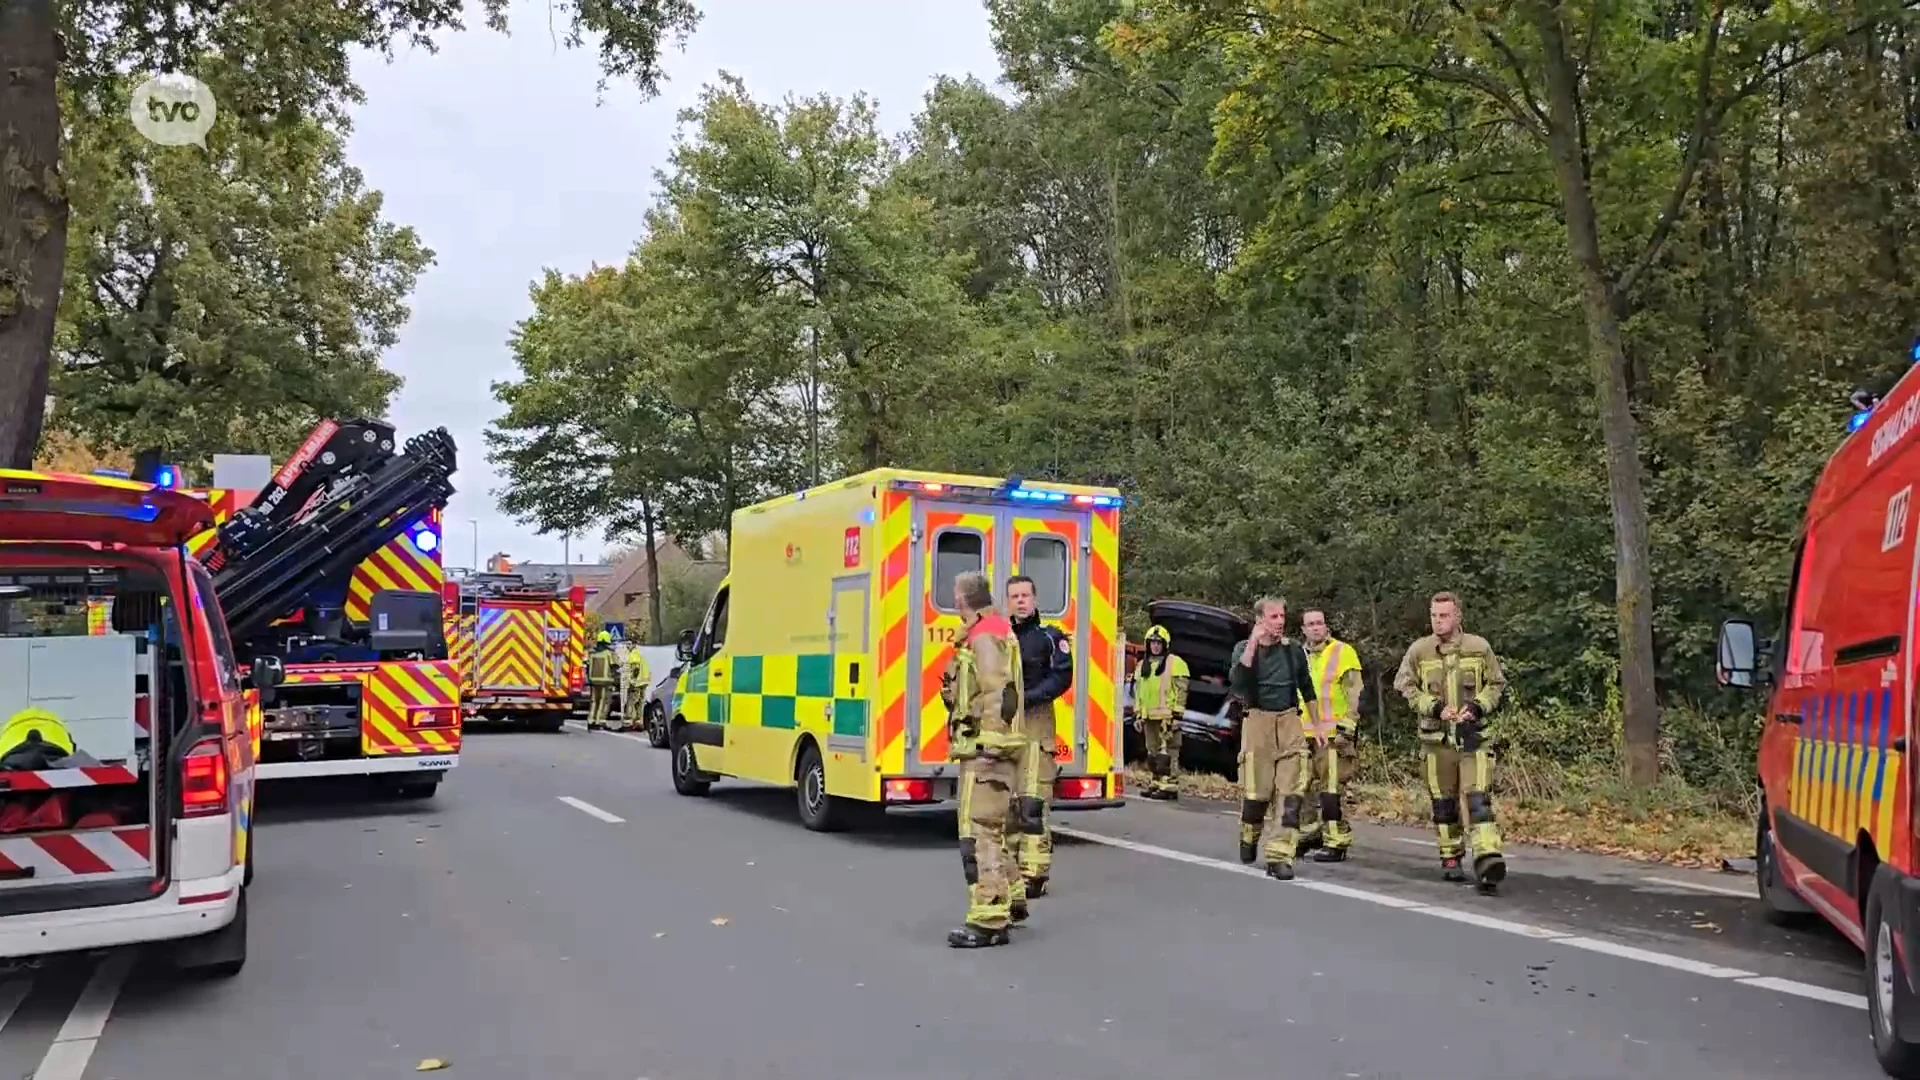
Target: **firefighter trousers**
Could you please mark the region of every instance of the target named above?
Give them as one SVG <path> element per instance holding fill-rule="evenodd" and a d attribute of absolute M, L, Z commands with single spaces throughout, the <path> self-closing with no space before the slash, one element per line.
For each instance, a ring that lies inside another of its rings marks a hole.
<path fill-rule="evenodd" d="M 614 688 L 609 685 L 598 684 L 589 686 L 589 699 L 588 722 L 592 725 L 606 725 L 609 716 Z"/>
<path fill-rule="evenodd" d="M 1149 790 L 1155 792 L 1177 791 L 1181 740 L 1181 731 L 1178 718 L 1170 715 L 1165 717 L 1146 716 L 1142 718 L 1142 730 L 1150 775 Z"/>
<path fill-rule="evenodd" d="M 1501 854 L 1502 841 L 1495 822 L 1490 793 L 1492 762 L 1490 753 L 1484 748 L 1468 753 L 1449 742 L 1428 742 L 1425 747 L 1426 776 L 1440 853 L 1443 859 L 1460 858 L 1469 846 L 1474 859 Z M 1461 808 L 1464 801 L 1468 828 L 1463 833 Z"/>
<path fill-rule="evenodd" d="M 1030 887 L 1038 883 L 1041 890 L 1050 876 L 1052 848 L 1050 800 L 1058 770 L 1055 754 L 1057 743 L 1052 705 L 1033 708 L 1022 716 L 1019 729 L 1026 742 L 1019 769 L 1019 778 L 1007 842 L 1008 853 L 1018 867 L 1019 875 L 1013 891 L 1017 899 L 1025 899 Z"/>
<path fill-rule="evenodd" d="M 1308 743 L 1297 708 L 1280 711 L 1248 709 L 1242 724 L 1239 774 L 1242 786 L 1240 841 L 1244 850 L 1259 844 L 1263 831 L 1267 831 L 1266 858 L 1271 862 L 1292 863 L 1297 852 L 1300 815 L 1307 785 Z"/>
<path fill-rule="evenodd" d="M 959 843 L 968 896 L 965 923 L 984 930 L 1004 930 L 1010 923 L 1014 884 L 1020 877 L 1007 841 L 1015 791 L 1020 782 L 1021 761 L 978 757 L 963 761 L 958 786 L 958 813 Z"/>
<path fill-rule="evenodd" d="M 1351 738 L 1336 736 L 1324 742 L 1310 741 L 1310 765 L 1302 815 L 1302 845 L 1318 844 L 1334 851 L 1346 850 L 1351 846 L 1353 833 L 1350 824 L 1344 820 L 1342 783 L 1345 775 L 1351 771 L 1354 759 L 1354 748 Z"/>

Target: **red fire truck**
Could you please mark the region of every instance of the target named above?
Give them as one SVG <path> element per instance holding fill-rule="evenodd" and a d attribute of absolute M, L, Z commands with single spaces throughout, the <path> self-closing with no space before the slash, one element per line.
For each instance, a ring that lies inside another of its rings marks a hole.
<path fill-rule="evenodd" d="M 443 608 L 449 655 L 458 671 L 465 711 L 469 718 L 516 722 L 539 730 L 560 731 L 584 690 L 584 664 L 586 649 L 585 586 L 567 586 L 553 578 L 530 582 L 517 572 L 471 574 L 443 585 Z"/>

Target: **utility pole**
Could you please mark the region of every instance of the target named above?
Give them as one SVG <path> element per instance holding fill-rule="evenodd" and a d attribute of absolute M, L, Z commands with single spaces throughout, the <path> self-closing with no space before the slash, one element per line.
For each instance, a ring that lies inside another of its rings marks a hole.
<path fill-rule="evenodd" d="M 468 519 L 473 531 L 472 550 L 472 567 L 475 574 L 482 572 L 479 553 L 479 531 L 477 519 Z"/>

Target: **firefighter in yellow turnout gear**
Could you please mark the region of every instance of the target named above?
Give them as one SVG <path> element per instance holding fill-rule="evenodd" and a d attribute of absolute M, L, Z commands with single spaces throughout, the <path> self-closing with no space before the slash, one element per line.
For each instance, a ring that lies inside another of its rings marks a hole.
<path fill-rule="evenodd" d="M 1354 761 L 1360 703 L 1364 689 L 1364 675 L 1356 649 L 1332 636 L 1323 611 L 1312 608 L 1303 613 L 1302 628 L 1310 670 L 1321 700 L 1319 724 L 1309 724 L 1308 733 L 1311 762 L 1300 849 L 1317 848 L 1312 857 L 1317 862 L 1343 862 L 1352 844 L 1352 828 L 1344 819 L 1341 786 Z"/>
<path fill-rule="evenodd" d="M 1462 631 L 1460 602 L 1452 593 L 1440 592 L 1429 602 L 1432 634 L 1415 641 L 1404 656 L 1394 686 L 1407 699 L 1417 717 L 1426 760 L 1426 774 L 1444 877 L 1450 881 L 1466 881 L 1461 865 L 1462 854 L 1470 854 L 1474 877 L 1481 891 L 1491 893 L 1506 874 L 1500 834 L 1496 826 L 1490 794 L 1492 761 L 1485 743 L 1485 720 L 1499 705 L 1506 682 L 1495 653 L 1484 638 Z M 1463 849 L 1461 816 L 1463 793 L 1468 826 Z"/>
<path fill-rule="evenodd" d="M 586 665 L 586 680 L 589 690 L 588 730 L 603 730 L 607 728 L 616 681 L 611 633 L 602 631 L 597 634 L 594 646 L 588 653 Z"/>
<path fill-rule="evenodd" d="M 1008 823 L 1028 741 L 1016 727 L 1025 705 L 1019 645 L 1010 621 L 994 609 L 991 587 L 984 573 L 961 573 L 954 584 L 955 600 L 963 622 L 962 638 L 949 662 L 942 693 L 950 709 L 950 756 L 960 762 L 958 823 L 962 864 L 969 893 L 964 925 L 948 933 L 948 944 L 956 948 L 975 948 L 1008 944 L 1012 914 L 1012 887 L 1020 872 L 1007 844 Z"/>
<path fill-rule="evenodd" d="M 649 665 L 637 644 L 630 642 L 626 645 L 620 689 L 623 730 L 635 730 L 640 726 L 651 681 Z"/>
<path fill-rule="evenodd" d="M 1191 672 L 1184 660 L 1171 652 L 1171 633 L 1164 627 L 1156 625 L 1149 628 L 1145 637 L 1145 652 L 1134 674 L 1133 700 L 1136 726 L 1142 731 L 1151 779 L 1142 794 L 1146 798 L 1160 800 L 1178 800 L 1178 773 L 1181 736 L 1180 723 L 1185 707 Z"/>

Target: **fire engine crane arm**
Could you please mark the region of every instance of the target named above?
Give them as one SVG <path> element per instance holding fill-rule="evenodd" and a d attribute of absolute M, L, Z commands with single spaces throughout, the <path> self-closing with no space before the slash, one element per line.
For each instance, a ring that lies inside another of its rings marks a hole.
<path fill-rule="evenodd" d="M 231 534 L 224 528 L 219 535 L 214 584 L 233 639 L 247 641 L 299 608 L 315 586 L 351 571 L 402 532 L 421 513 L 444 506 L 454 489 L 450 479 L 456 467 L 455 443 L 445 428 L 438 428 L 407 441 L 404 454 L 380 456 L 378 451 L 329 466 L 309 464 L 287 485 L 268 489 L 250 511 L 277 490 L 284 494 L 267 513 L 249 515 L 248 526 Z M 283 508 L 304 490 L 313 501 L 300 512 L 285 512 Z"/>

